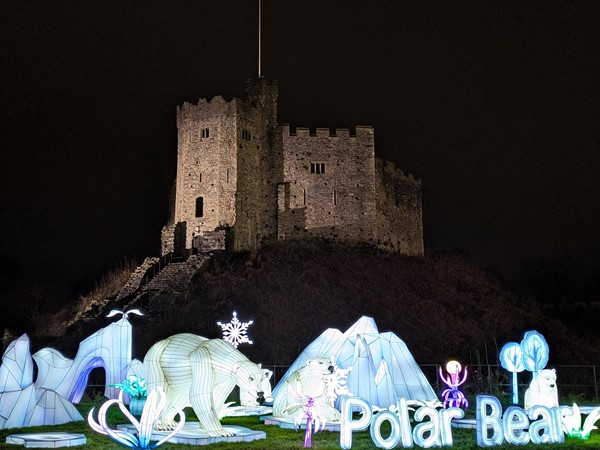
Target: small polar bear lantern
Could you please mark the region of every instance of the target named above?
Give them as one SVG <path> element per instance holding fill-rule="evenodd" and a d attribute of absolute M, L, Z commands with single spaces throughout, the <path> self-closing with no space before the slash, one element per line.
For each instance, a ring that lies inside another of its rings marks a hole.
<path fill-rule="evenodd" d="M 168 402 L 163 414 L 156 426 L 156 430 L 171 430 L 176 424 L 174 420 L 177 411 L 191 405 L 200 422 L 200 427 L 207 431 L 210 437 L 228 436 L 233 435 L 224 429 L 219 420 L 219 414 L 228 396 L 236 385 L 258 398 L 263 396 L 262 385 L 263 372 L 259 365 L 250 361 L 238 350 L 222 339 L 209 339 L 191 334 L 184 333 L 172 336 L 153 345 L 145 356 L 144 365 L 146 372 L 147 389 L 150 391 L 160 386 L 164 389 Z"/>
<path fill-rule="evenodd" d="M 550 408 L 559 406 L 557 385 L 556 383 L 557 377 L 555 369 L 544 369 L 539 372 L 538 375 L 534 376 L 529 387 L 525 392 L 524 407 L 527 410 L 534 406 L 540 405 Z"/>
<path fill-rule="evenodd" d="M 302 409 L 304 400 L 311 399 L 319 417 L 327 422 L 339 422 L 341 419 L 341 413 L 334 408 L 332 400 L 329 394 L 326 379 L 334 373 L 335 369 L 334 361 L 333 363 L 330 358 L 307 359 L 306 365 L 293 372 L 286 380 L 286 388 L 279 390 L 275 397 L 273 407 L 273 416 L 283 418 L 295 418 Z"/>

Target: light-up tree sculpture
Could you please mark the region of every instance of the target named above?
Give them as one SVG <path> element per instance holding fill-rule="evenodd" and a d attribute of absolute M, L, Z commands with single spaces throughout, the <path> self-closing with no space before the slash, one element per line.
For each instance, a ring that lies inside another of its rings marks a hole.
<path fill-rule="evenodd" d="M 500 352 L 499 357 L 502 367 L 512 373 L 512 389 L 513 393 L 512 400 L 513 404 L 518 404 L 518 392 L 517 373 L 526 370 L 531 371 L 535 380 L 539 372 L 545 368 L 549 359 L 549 347 L 544 337 L 538 331 L 532 330 L 526 332 L 520 344 L 515 342 L 510 342 L 504 345 Z"/>
<path fill-rule="evenodd" d="M 500 362 L 503 368 L 512 373 L 512 403 L 516 405 L 519 401 L 518 396 L 518 373 L 526 369 L 524 368 L 521 345 L 515 342 L 509 342 L 503 346 L 499 355 Z"/>
<path fill-rule="evenodd" d="M 523 364 L 526 370 L 531 371 L 534 377 L 537 376 L 538 372 L 546 367 L 549 359 L 549 347 L 544 337 L 538 332 L 534 330 L 525 333 L 523 340 L 521 342 L 521 347 L 523 355 Z"/>

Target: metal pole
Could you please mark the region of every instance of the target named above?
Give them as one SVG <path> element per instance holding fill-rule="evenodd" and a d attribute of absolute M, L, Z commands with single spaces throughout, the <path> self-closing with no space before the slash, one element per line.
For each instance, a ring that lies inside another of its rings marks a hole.
<path fill-rule="evenodd" d="M 262 58 L 261 46 L 261 0 L 259 0 L 258 5 L 259 5 L 258 16 L 258 78 L 261 78 L 261 56 Z"/>
<path fill-rule="evenodd" d="M 598 388 L 596 374 L 596 367 L 594 364 L 593 369 L 594 384 L 595 392 L 595 398 L 598 398 Z"/>

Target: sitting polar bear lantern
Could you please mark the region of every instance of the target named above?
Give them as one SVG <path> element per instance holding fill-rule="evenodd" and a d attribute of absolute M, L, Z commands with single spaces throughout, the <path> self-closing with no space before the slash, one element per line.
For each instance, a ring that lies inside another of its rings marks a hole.
<path fill-rule="evenodd" d="M 334 408 L 332 399 L 328 395 L 327 385 L 325 379 L 334 372 L 334 363 L 328 358 L 307 359 L 306 365 L 295 371 L 290 375 L 286 381 L 286 389 L 280 389 L 275 397 L 273 407 L 273 417 L 295 418 L 310 397 L 314 400 L 313 404 L 316 409 L 318 416 L 328 422 L 337 422 L 341 420 L 341 413 Z"/>
<path fill-rule="evenodd" d="M 539 405 L 550 408 L 559 406 L 558 397 L 558 392 L 556 383 L 557 377 L 555 369 L 544 369 L 539 372 L 537 376 L 534 377 L 525 393 L 524 402 L 524 408 L 527 410 L 534 406 Z"/>
<path fill-rule="evenodd" d="M 219 420 L 219 414 L 228 396 L 236 385 L 259 398 L 263 396 L 261 385 L 263 372 L 260 366 L 250 361 L 238 350 L 222 339 L 209 339 L 196 335 L 183 333 L 175 335 L 153 345 L 145 356 L 144 362 L 148 392 L 160 385 L 164 389 L 168 402 L 163 414 L 156 427 L 157 430 L 172 430 L 175 425 L 174 418 L 178 410 L 191 405 L 200 422 L 200 427 L 206 430 L 211 437 L 226 436 L 233 435 L 225 430 Z"/>

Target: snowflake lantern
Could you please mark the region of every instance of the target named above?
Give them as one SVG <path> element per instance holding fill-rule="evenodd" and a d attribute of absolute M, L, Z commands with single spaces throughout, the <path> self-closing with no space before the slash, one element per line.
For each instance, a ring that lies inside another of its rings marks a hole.
<path fill-rule="evenodd" d="M 253 324 L 253 320 L 246 322 L 241 322 L 237 317 L 236 311 L 234 311 L 232 320 L 228 323 L 216 322 L 222 328 L 223 334 L 223 339 L 232 344 L 236 348 L 243 343 L 254 344 L 247 335 L 248 327 Z"/>

